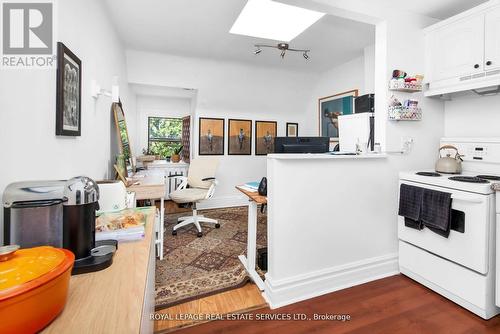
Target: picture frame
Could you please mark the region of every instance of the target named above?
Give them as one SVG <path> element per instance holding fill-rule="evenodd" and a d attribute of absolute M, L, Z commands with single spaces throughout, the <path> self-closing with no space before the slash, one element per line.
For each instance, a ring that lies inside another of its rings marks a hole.
<path fill-rule="evenodd" d="M 253 137 L 252 128 L 252 120 L 236 119 L 228 119 L 228 155 L 252 155 L 252 141 Z"/>
<path fill-rule="evenodd" d="M 225 131 L 225 119 L 219 118 L 211 118 L 199 117 L 198 140 L 198 152 L 200 156 L 209 155 L 224 155 Z"/>
<path fill-rule="evenodd" d="M 348 91 L 324 97 L 318 99 L 318 135 L 324 137 L 329 137 L 331 142 L 338 142 L 338 116 L 342 115 L 353 114 L 354 112 L 354 100 L 359 94 L 359 89 L 354 89 Z"/>
<path fill-rule="evenodd" d="M 57 81 L 56 96 L 57 100 L 56 105 L 56 135 L 65 136 L 81 136 L 81 124 L 82 118 L 81 108 L 82 76 L 82 62 L 73 52 L 62 43 L 58 41 L 57 46 Z"/>
<path fill-rule="evenodd" d="M 286 137 L 298 137 L 298 123 L 293 123 L 287 122 L 286 125 Z"/>
<path fill-rule="evenodd" d="M 266 155 L 270 153 L 274 153 L 274 140 L 277 135 L 277 121 L 255 121 L 255 155 Z"/>

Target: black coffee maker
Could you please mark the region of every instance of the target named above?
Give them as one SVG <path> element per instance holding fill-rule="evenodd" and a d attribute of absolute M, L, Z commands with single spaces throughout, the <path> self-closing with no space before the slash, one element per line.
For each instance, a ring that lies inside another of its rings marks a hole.
<path fill-rule="evenodd" d="M 87 177 L 77 177 L 66 181 L 64 188 L 63 217 L 63 247 L 72 251 L 75 255 L 75 261 L 72 273 L 73 275 L 97 271 L 107 268 L 112 264 L 113 256 L 117 248 L 117 240 L 111 240 L 95 241 L 95 228 L 96 212 L 99 208 L 98 200 L 99 198 L 99 188 L 95 181 Z"/>

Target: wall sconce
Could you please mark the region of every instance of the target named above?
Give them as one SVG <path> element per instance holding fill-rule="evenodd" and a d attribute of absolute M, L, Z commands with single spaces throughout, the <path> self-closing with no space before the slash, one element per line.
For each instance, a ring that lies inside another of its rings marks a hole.
<path fill-rule="evenodd" d="M 92 97 L 97 100 L 101 95 L 111 97 L 113 103 L 118 103 L 120 99 L 119 94 L 119 92 L 118 77 L 114 77 L 112 86 L 111 91 L 109 91 L 102 89 L 100 85 L 98 84 L 96 80 L 92 80 L 91 93 Z"/>

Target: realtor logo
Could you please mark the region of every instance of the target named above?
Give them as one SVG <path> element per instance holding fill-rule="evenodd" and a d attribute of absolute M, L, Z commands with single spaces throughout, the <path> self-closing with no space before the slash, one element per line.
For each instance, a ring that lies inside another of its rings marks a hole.
<path fill-rule="evenodd" d="M 1 35 L 2 39 L 2 60 L 1 64 L 3 68 L 8 67 L 15 68 L 52 67 L 55 59 L 54 55 L 54 5 L 52 1 L 34 2 L 20 2 L 4 0 L 2 3 L 2 31 Z"/>

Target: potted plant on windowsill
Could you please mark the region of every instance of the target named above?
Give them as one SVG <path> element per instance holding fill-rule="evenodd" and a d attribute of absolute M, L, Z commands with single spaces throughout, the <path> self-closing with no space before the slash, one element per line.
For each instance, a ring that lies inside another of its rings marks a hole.
<path fill-rule="evenodd" d="M 174 149 L 174 152 L 171 157 L 170 161 L 176 163 L 180 162 L 181 159 L 180 154 L 182 152 L 183 146 L 181 145 Z"/>

